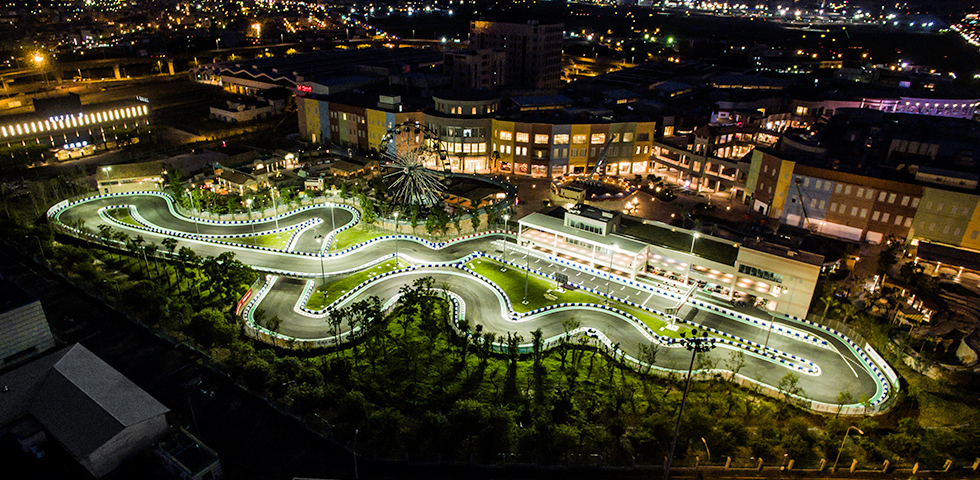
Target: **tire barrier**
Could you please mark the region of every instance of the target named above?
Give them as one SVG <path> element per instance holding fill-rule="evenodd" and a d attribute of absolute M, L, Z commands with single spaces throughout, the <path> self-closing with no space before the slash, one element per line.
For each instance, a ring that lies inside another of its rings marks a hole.
<path fill-rule="evenodd" d="M 305 308 L 316 282 L 308 281 L 293 311 L 311 317 L 326 317 L 331 309 L 342 306 L 351 301 L 368 286 L 396 275 L 419 272 L 425 269 L 452 269 L 476 279 L 491 289 L 501 302 L 501 313 L 507 321 L 521 322 L 569 309 L 588 309 L 615 316 L 627 322 L 653 343 L 672 348 L 681 347 L 686 340 L 660 335 L 629 311 L 600 304 L 580 302 L 557 303 L 522 313 L 515 311 L 509 298 L 500 287 L 467 266 L 474 259 L 487 258 L 555 281 L 554 275 L 480 252 L 473 252 L 457 260 L 446 262 L 427 262 L 379 274 L 360 283 L 322 309 L 316 311 Z M 433 250 L 441 250 L 465 241 L 494 236 L 515 237 L 509 230 L 493 230 L 436 242 L 405 234 L 383 235 L 330 254 L 322 250 L 333 244 L 338 234 L 356 225 L 360 219 L 360 212 L 354 207 L 329 203 L 308 205 L 269 218 L 230 221 L 193 219 L 187 221 L 204 224 L 237 226 L 261 223 L 284 218 L 314 208 L 341 208 L 351 212 L 353 220 L 331 232 L 318 253 L 289 251 L 299 233 L 322 223 L 322 218 L 311 219 L 298 224 L 267 231 L 234 235 L 212 234 L 198 235 L 156 227 L 144 219 L 133 205 L 120 202 L 97 210 L 102 219 L 110 219 L 107 209 L 126 208 L 137 225 L 123 224 L 128 228 L 143 230 L 157 234 L 208 242 L 237 237 L 247 238 L 274 233 L 292 232 L 286 250 L 233 243 L 236 247 L 324 259 L 345 255 L 372 243 L 390 240 L 412 241 Z M 783 314 L 780 320 L 826 333 L 843 343 L 875 380 L 877 393 L 867 404 L 843 406 L 844 414 L 855 414 L 861 408 L 881 411 L 893 389 L 890 380 L 898 377 L 873 351 L 871 356 L 852 340 L 839 331 L 812 321 Z M 338 346 L 360 332 L 357 328 L 329 337 L 313 339 L 299 339 L 275 332 L 255 323 L 254 312 L 282 275 L 309 278 L 317 274 L 266 269 L 264 285 L 242 299 L 246 303 L 241 310 L 246 320 L 245 330 L 252 337 L 277 344 L 281 342 L 318 346 Z M 738 350 L 806 375 L 821 375 L 820 367 L 807 359 L 709 327 L 678 318 L 676 322 L 711 332 L 720 346 Z M 172 215 L 186 219 L 174 208 L 175 200 L 165 192 L 148 191 L 105 194 L 59 202 L 45 213 L 56 228 L 67 234 L 110 245 L 124 246 L 121 242 L 105 239 L 61 222 L 60 215 L 73 206 L 101 199 L 144 195 L 164 198 Z M 770 328 L 779 335 L 823 348 L 836 350 L 828 339 L 805 331 L 767 321 L 694 298 L 688 298 L 687 304 L 760 328 Z M 674 370 L 645 363 L 618 348 L 601 332 L 593 328 L 581 328 L 542 340 L 546 348 L 552 348 L 563 338 L 569 336 L 586 336 L 598 347 L 611 351 L 624 361 L 651 372 L 669 372 Z M 681 299 L 680 293 L 634 280 L 621 278 L 594 268 L 528 250 L 526 254 L 560 265 L 670 299 Z M 666 317 L 665 313 L 579 283 L 576 288 L 655 316 Z M 462 298 L 453 292 L 436 289 L 452 304 L 452 322 L 456 329 L 465 318 L 466 305 Z M 826 412 L 841 410 L 841 406 L 798 398 L 808 403 L 809 409 Z M 738 382 L 754 385 L 771 395 L 778 390 L 762 382 L 737 374 Z M 360 271 L 391 259 L 395 255 L 387 254 L 355 268 L 333 274 Z M 399 300 L 397 295 L 385 302 L 385 309 L 391 309 Z M 507 348 L 502 342 L 491 346 L 497 352 Z M 524 354 L 533 346 L 523 343 L 519 348 Z M 731 376 L 730 372 L 714 370 L 705 372 Z"/>

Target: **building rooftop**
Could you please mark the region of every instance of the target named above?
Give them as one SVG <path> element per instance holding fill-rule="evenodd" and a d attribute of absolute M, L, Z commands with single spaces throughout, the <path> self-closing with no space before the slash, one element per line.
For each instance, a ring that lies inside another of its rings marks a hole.
<path fill-rule="evenodd" d="M 824 256 L 792 249 L 788 247 L 762 241 L 757 241 L 748 239 L 742 244 L 743 248 L 747 248 L 772 255 L 778 256 L 813 265 L 820 266 L 823 264 Z"/>
<path fill-rule="evenodd" d="M 76 458 L 85 458 L 126 428 L 166 413 L 170 410 L 79 343 L 43 357 L 0 376 L 0 382 L 8 391 L 0 395 L 0 427 L 26 414 L 30 414 Z"/>
<path fill-rule="evenodd" d="M 650 220 L 644 220 L 633 217 L 624 217 L 620 225 L 619 234 L 640 240 L 646 243 L 667 248 L 675 251 L 690 252 L 699 257 L 727 265 L 734 265 L 737 258 L 739 245 L 734 242 Z"/>
<path fill-rule="evenodd" d="M 0 302 L 0 314 L 38 301 L 38 299 L 14 283 L 0 276 L 0 291 L 4 291 L 4 295 Z"/>

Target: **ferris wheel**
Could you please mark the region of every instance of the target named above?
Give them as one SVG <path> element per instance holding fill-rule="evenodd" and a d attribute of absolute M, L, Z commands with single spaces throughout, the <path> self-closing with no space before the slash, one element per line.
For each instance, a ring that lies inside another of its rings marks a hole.
<path fill-rule="evenodd" d="M 383 178 L 389 182 L 389 189 L 396 203 L 408 205 L 433 206 L 441 200 L 444 189 L 439 172 L 428 167 L 439 166 L 448 170 L 448 155 L 441 142 L 438 133 L 420 123 L 406 122 L 388 129 L 379 144 L 379 151 L 384 159 L 383 170 Z"/>

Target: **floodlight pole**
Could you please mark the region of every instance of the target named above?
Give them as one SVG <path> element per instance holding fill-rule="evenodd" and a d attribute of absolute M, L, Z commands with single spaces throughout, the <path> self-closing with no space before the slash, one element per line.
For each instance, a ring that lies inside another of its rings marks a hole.
<path fill-rule="evenodd" d="M 527 296 L 528 292 L 529 272 L 529 267 L 530 251 L 525 252 L 526 259 L 525 282 L 524 298 L 523 299 L 522 304 L 527 305 L 528 303 Z"/>
<path fill-rule="evenodd" d="M 321 288 L 325 283 L 325 277 L 323 263 L 323 255 L 322 248 L 318 248 L 318 252 L 317 253 L 320 260 L 321 274 Z M 325 238 L 321 235 L 317 235 L 315 238 L 318 245 L 320 245 L 322 240 Z"/>
<path fill-rule="evenodd" d="M 693 365 L 697 354 L 707 352 L 714 348 L 714 339 L 705 336 L 698 336 L 698 332 L 696 329 L 691 331 L 691 338 L 686 341 L 684 345 L 692 354 L 685 386 L 684 392 L 679 410 L 674 434 L 669 453 L 664 466 L 664 480 L 668 480 L 672 461 L 676 447 L 683 411 L 689 392 L 693 369 Z M 686 334 L 682 333 L 682 339 Z"/>

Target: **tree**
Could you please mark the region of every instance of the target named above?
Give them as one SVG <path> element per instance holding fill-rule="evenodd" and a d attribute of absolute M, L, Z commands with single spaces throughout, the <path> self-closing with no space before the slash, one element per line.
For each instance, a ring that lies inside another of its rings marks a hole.
<path fill-rule="evenodd" d="M 478 211 L 475 211 L 472 213 L 471 222 L 475 233 L 479 228 L 481 224 L 481 219 L 480 219 Z"/>
<path fill-rule="evenodd" d="M 880 275 L 886 275 L 889 271 L 899 260 L 898 253 L 902 246 L 901 242 L 899 242 L 893 239 L 889 239 L 884 249 L 879 254 L 877 261 L 877 273 Z"/>
<path fill-rule="evenodd" d="M 236 338 L 238 331 L 237 326 L 233 323 L 228 321 L 227 317 L 218 309 L 208 308 L 194 314 L 191 318 L 186 327 L 187 333 L 194 337 L 204 348 L 223 347 L 230 345 Z"/>
<path fill-rule="evenodd" d="M 848 404 L 853 401 L 853 397 L 849 391 L 843 391 L 838 394 L 836 398 L 836 402 L 838 405 L 838 410 L 834 418 L 839 417 L 839 416 L 845 404 Z"/>
<path fill-rule="evenodd" d="M 805 398 L 805 393 L 799 385 L 799 376 L 792 372 L 788 372 L 781 379 L 778 385 L 778 389 L 783 395 L 784 400 L 793 404 L 800 404 L 806 401 Z"/>

